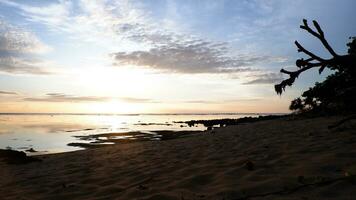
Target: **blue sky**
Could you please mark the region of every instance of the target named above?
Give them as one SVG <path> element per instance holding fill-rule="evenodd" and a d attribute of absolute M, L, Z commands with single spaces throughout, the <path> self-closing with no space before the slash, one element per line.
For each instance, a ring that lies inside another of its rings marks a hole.
<path fill-rule="evenodd" d="M 316 81 L 321 81 L 329 72 L 325 72 L 321 77 L 314 71 L 302 75 L 293 87 L 280 97 L 275 94 L 272 86 L 283 78 L 279 72 L 280 68 L 292 68 L 296 59 L 304 55 L 298 54 L 294 45 L 294 40 L 300 41 L 305 47 L 322 56 L 328 57 L 320 42 L 299 28 L 303 18 L 318 21 L 326 34 L 327 39 L 336 51 L 341 54 L 346 53 L 346 45 L 348 37 L 356 35 L 355 7 L 356 2 L 351 0 L 299 0 L 291 1 L 273 0 L 269 1 L 257 0 L 225 1 L 210 0 L 202 1 L 175 1 L 171 0 L 131 1 L 126 0 L 110 1 L 79 0 L 75 1 L 46 1 L 42 0 L 26 1 L 0 0 L 0 98 L 1 112 L 117 112 L 121 113 L 146 112 L 287 112 L 289 102 Z"/>

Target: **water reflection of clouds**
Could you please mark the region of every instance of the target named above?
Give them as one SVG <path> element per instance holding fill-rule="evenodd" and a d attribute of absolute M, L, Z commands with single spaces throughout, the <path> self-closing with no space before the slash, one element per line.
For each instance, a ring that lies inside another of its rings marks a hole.
<path fill-rule="evenodd" d="M 30 129 L 34 130 L 32 129 L 42 130 L 41 132 L 49 133 L 68 132 L 72 130 L 88 130 L 88 125 L 82 126 L 84 125 L 78 124 L 74 124 L 74 123 L 72 124 L 36 124 L 22 125 L 23 128 Z M 94 126 L 93 127 L 94 129 Z"/>
<path fill-rule="evenodd" d="M 13 134 L 14 132 L 15 131 L 6 130 L 2 130 L 0 126 L 0 135 L 1 135 L 5 134 L 3 135 L 8 134 Z"/>
<path fill-rule="evenodd" d="M 7 126 L 0 124 L 0 135 L 7 134 L 11 134 L 15 133 L 14 128 L 10 126 Z"/>

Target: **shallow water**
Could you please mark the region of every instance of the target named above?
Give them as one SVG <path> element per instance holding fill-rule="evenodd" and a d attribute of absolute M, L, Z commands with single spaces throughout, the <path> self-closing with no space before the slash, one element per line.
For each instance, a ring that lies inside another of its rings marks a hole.
<path fill-rule="evenodd" d="M 176 114 L 162 115 L 86 115 L 70 114 L 72 115 L 54 114 L 0 114 L 0 149 L 9 148 L 24 151 L 32 148 L 38 152 L 30 154 L 60 153 L 61 152 L 73 151 L 81 149 L 80 147 L 68 146 L 69 143 L 84 142 L 78 138 L 73 136 L 83 136 L 106 133 L 122 133 L 136 131 L 146 131 L 171 130 L 175 131 L 192 130 L 205 130 L 206 128 L 201 125 L 193 127 L 189 127 L 185 125 L 181 127 L 182 124 L 172 123 L 176 121 L 201 120 L 208 119 L 239 118 L 250 116 L 256 116 L 256 114 L 208 114 L 204 115 L 198 114 L 192 114 L 176 115 Z M 133 136 L 128 135 L 116 139 L 132 139 Z"/>

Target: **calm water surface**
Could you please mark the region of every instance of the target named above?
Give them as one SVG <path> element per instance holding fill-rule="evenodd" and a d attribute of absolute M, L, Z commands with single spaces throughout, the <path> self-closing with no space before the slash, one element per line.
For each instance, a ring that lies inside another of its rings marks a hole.
<path fill-rule="evenodd" d="M 73 151 L 81 149 L 80 147 L 71 147 L 66 144 L 76 142 L 84 142 L 73 136 L 89 135 L 94 134 L 139 131 L 170 130 L 178 131 L 181 130 L 205 130 L 206 128 L 202 126 L 190 127 L 185 126 L 181 127 L 182 124 L 172 123 L 175 121 L 183 121 L 208 119 L 239 118 L 249 116 L 257 116 L 254 114 L 218 114 L 200 115 L 196 114 L 188 115 L 103 115 L 65 115 L 49 114 L 43 115 L 0 114 L 0 149 L 10 148 L 23 151 L 32 148 L 38 152 L 33 154 L 57 153 L 62 152 Z"/>

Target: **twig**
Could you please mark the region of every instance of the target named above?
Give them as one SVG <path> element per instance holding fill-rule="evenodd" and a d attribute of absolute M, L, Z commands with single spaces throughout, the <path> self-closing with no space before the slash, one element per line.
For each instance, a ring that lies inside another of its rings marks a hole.
<path fill-rule="evenodd" d="M 348 121 L 355 119 L 356 119 L 356 115 L 353 115 L 348 117 L 344 119 L 343 119 L 336 123 L 332 125 L 328 126 L 328 129 L 332 129 L 341 125 Z"/>
<path fill-rule="evenodd" d="M 148 178 L 144 180 L 134 184 L 132 184 L 123 189 L 123 190 L 127 190 L 127 189 L 139 186 L 143 184 L 152 180 L 153 178 L 154 177 L 149 177 L 151 178 Z"/>

